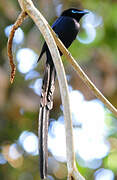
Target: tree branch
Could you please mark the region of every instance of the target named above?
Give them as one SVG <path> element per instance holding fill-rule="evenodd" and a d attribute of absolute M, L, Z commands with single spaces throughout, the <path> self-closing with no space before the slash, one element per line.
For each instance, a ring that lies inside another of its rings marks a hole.
<path fill-rule="evenodd" d="M 15 32 L 22 23 L 23 22 L 27 15 L 26 16 L 26 12 L 21 12 L 21 13 L 18 17 L 16 21 L 11 30 L 8 40 L 7 47 L 7 51 L 8 55 L 11 68 L 10 82 L 13 83 L 15 77 L 16 67 L 13 61 L 12 48 L 13 39 Z"/>
<path fill-rule="evenodd" d="M 21 7 L 23 11 L 25 11 L 33 20 L 43 35 L 46 41 L 52 56 L 53 60 L 56 70 L 59 83 L 62 101 L 63 106 L 64 110 L 65 129 L 66 133 L 66 142 L 67 160 L 68 174 L 68 178 L 69 180 L 72 179 L 83 180 L 85 179 L 81 176 L 76 167 L 75 161 L 74 146 L 73 141 L 73 137 L 72 118 L 70 108 L 69 96 L 67 82 L 64 69 L 60 56 L 59 52 L 54 39 L 48 27 L 48 24 L 44 17 L 41 14 L 34 6 L 31 0 L 18 0 Z"/>
<path fill-rule="evenodd" d="M 48 26 L 54 38 L 57 45 L 63 54 L 69 62 L 73 67 L 77 73 L 84 82 L 92 91 L 97 98 L 101 100 L 110 111 L 117 117 L 117 110 L 103 95 L 96 87 L 84 72 L 74 59 L 71 54 L 65 47 L 61 41 L 56 35 L 52 28 L 51 28 L 49 24 Z"/>

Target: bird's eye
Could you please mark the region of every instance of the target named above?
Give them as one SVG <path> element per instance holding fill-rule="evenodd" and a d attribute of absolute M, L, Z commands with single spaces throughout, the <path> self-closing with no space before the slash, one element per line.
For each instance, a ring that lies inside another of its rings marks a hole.
<path fill-rule="evenodd" d="M 73 13 L 79 13 L 75 10 L 70 11 Z"/>

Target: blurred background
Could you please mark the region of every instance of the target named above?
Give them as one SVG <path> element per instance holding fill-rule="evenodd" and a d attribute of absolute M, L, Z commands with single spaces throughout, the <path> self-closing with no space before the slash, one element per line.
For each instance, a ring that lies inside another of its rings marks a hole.
<path fill-rule="evenodd" d="M 1 0 L 0 3 L 0 85 L 0 180 L 39 180 L 38 145 L 38 136 L 37 138 L 38 123 L 39 105 L 44 66 L 45 64 L 45 54 L 41 60 L 37 65 L 37 60 L 41 50 L 44 40 L 38 29 L 30 18 L 26 19 L 22 26 L 16 32 L 13 43 L 13 51 L 15 63 L 17 66 L 15 81 L 11 86 L 9 79 L 10 75 L 10 69 L 7 54 L 7 41 L 12 26 L 20 12 L 20 8 L 18 2 L 14 0 Z M 69 49 L 73 56 L 97 87 L 110 101 L 117 109 L 117 0 L 108 0 L 104 1 L 90 0 L 35 0 L 34 3 L 51 25 L 54 21 L 61 13 L 65 9 L 72 7 L 89 10 L 91 12 L 82 19 L 80 33 L 75 41 Z M 68 81 L 72 115 L 73 119 L 74 139 L 77 166 L 81 174 L 88 180 L 112 180 L 117 179 L 117 118 L 98 100 L 81 80 L 63 56 L 63 61 Z M 48 159 L 48 179 L 53 180 L 67 180 L 65 136 L 63 112 L 58 83 L 56 80 L 56 90 L 54 96 L 54 107 L 50 115 L 50 119 L 48 145 L 49 158 Z"/>

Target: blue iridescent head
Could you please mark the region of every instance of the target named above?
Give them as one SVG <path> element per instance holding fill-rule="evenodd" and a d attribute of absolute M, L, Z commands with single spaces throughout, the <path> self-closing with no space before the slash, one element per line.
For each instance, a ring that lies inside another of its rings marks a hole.
<path fill-rule="evenodd" d="M 84 15 L 90 13 L 86 10 L 80 10 L 75 8 L 72 8 L 68 9 L 64 11 L 63 12 L 61 15 L 62 16 L 66 16 L 71 17 L 75 19 L 79 22 L 79 21 Z"/>

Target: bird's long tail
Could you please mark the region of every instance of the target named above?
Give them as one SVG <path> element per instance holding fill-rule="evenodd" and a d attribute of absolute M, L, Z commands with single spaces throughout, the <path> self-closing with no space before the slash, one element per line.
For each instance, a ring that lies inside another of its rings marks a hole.
<path fill-rule="evenodd" d="M 49 117 L 49 113 L 53 106 L 53 95 L 55 87 L 54 83 L 55 83 L 56 72 L 55 69 L 54 65 L 47 62 L 46 63 L 46 64 L 43 81 L 42 88 L 41 98 L 40 105 L 39 122 L 39 161 L 40 171 L 40 175 L 42 179 L 45 179 L 47 175 L 48 157 L 48 127 Z"/>

